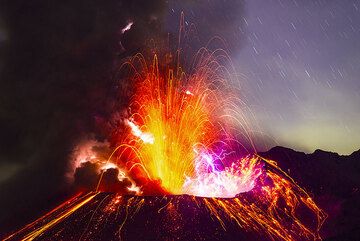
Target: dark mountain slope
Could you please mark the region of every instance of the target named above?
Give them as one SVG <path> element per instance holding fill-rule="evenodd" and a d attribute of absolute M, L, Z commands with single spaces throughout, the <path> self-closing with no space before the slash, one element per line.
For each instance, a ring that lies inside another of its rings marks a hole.
<path fill-rule="evenodd" d="M 343 156 L 335 153 L 318 150 L 311 154 L 307 154 L 282 147 L 275 147 L 266 152 L 260 153 L 260 155 L 266 158 L 277 161 L 280 167 L 294 178 L 294 180 L 312 194 L 316 202 L 326 211 L 329 216 L 322 230 L 323 236 L 330 240 L 360 240 L 360 150 L 353 153 L 347 156 Z"/>

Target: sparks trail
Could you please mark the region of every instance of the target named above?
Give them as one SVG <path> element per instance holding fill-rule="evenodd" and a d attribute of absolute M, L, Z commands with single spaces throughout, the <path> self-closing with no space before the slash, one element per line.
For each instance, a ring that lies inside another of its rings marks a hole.
<path fill-rule="evenodd" d="M 33 240 L 37 238 L 53 228 L 60 223 L 61 223 L 79 209 L 91 201 L 96 195 L 96 193 L 90 193 L 83 195 L 79 194 L 65 202 L 56 208 L 25 227 L 17 232 L 11 235 L 3 240 Z"/>
<path fill-rule="evenodd" d="M 142 71 L 136 73 L 136 92 L 130 105 L 131 115 L 125 122 L 130 128 L 129 134 L 125 138 L 119 137 L 114 139 L 123 139 L 122 143 L 115 149 L 113 156 L 120 161 L 125 160 L 124 164 L 129 172 L 134 172 L 136 176 L 149 180 L 158 180 L 166 191 L 175 194 L 189 193 L 196 194 L 197 185 L 202 185 L 201 181 L 197 182 L 192 178 L 214 179 L 225 188 L 224 180 L 233 176 L 251 175 L 251 173 L 241 173 L 241 169 L 235 171 L 233 166 L 227 166 L 229 157 L 234 156 L 234 152 L 230 148 L 235 143 L 228 132 L 223 126 L 225 113 L 217 114 L 228 105 L 229 99 L 221 96 L 229 94 L 225 92 L 225 80 L 216 72 L 215 58 L 210 53 L 206 60 L 198 63 L 196 72 L 188 76 L 180 70 L 165 69 L 168 75 L 162 75 L 159 66 L 157 56 L 155 56 L 152 65 L 143 67 Z M 139 62 L 146 62 L 136 55 L 128 64 L 131 68 Z M 235 196 L 240 190 L 235 190 L 226 196 Z M 185 188 L 185 179 L 189 180 Z M 245 160 L 237 165 L 244 165 Z"/>

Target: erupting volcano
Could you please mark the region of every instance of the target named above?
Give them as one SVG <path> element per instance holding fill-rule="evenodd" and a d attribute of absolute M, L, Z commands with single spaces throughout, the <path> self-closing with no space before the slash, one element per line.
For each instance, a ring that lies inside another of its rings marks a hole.
<path fill-rule="evenodd" d="M 257 233 L 261 236 L 276 240 L 316 240 L 321 239 L 319 231 L 326 217 L 325 213 L 317 206 L 309 195 L 289 176 L 278 167 L 275 161 L 265 159 L 257 155 L 251 141 L 250 125 L 243 116 L 238 105 L 241 101 L 235 94 L 229 81 L 232 73 L 220 63 L 227 58 L 223 50 L 210 51 L 203 47 L 197 53 L 189 71 L 181 67 L 181 50 L 176 51 L 174 59 L 170 53 L 153 55 L 148 62 L 142 54 L 137 54 L 120 67 L 120 72 L 127 73 L 134 84 L 134 89 L 126 115 L 120 118 L 121 131 L 114 130 L 109 138 L 109 146 L 113 148 L 111 155 L 106 159 L 94 154 L 85 158 L 79 165 L 89 162 L 97 166 L 101 177 L 94 191 L 86 194 L 80 194 L 38 220 L 12 235 L 8 239 L 22 238 L 26 240 L 50 237 L 54 239 L 98 239 L 102 237 L 120 238 L 125 234 L 136 237 L 128 232 L 141 215 L 153 215 L 143 219 L 151 221 L 158 215 L 171 221 L 156 229 L 177 233 L 186 217 L 191 217 L 192 222 L 200 222 L 194 217 L 197 209 L 201 215 L 216 221 L 223 230 L 235 229 Z M 118 181 L 125 183 L 125 189 L 109 188 L 104 177 L 109 170 L 115 170 Z M 87 225 L 78 225 L 80 232 L 65 225 L 69 222 L 74 223 L 78 219 Z M 185 233 L 176 238 L 188 239 Z M 119 194 L 109 194 L 105 191 L 115 191 Z M 110 219 L 112 224 L 111 228 L 106 225 Z M 169 234 L 162 238 L 175 238 Z"/>
<path fill-rule="evenodd" d="M 262 173 L 262 168 L 257 159 L 248 157 L 242 158 L 234 151 L 239 144 L 232 135 L 229 125 L 231 118 L 236 118 L 227 113 L 231 108 L 233 98 L 226 86 L 226 80 L 220 73 L 222 68 L 216 60 L 216 53 L 209 53 L 205 48 L 197 54 L 201 55 L 199 62 L 195 64 L 196 72 L 188 75 L 179 68 L 174 70 L 168 67 L 160 68 L 156 54 L 151 66 L 147 66 L 144 58 L 139 54 L 125 65 L 129 68 L 134 68 L 136 90 L 130 105 L 130 116 L 123 121 L 128 130 L 128 135 L 119 132 L 114 138 L 116 147 L 108 161 L 122 168 L 135 180 L 139 186 L 145 186 L 150 182 L 156 182 L 165 193 L 176 194 L 188 194 L 209 197 L 235 197 L 238 193 L 248 191 L 254 187 L 256 180 Z M 142 65 L 141 71 L 136 69 L 137 65 Z M 145 188 L 145 194 L 153 191 Z"/>

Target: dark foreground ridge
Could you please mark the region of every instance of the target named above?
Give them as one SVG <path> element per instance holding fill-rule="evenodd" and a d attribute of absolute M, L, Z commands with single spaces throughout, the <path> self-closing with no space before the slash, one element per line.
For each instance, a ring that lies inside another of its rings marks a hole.
<path fill-rule="evenodd" d="M 214 215 L 210 215 L 204 201 L 209 199 L 185 195 L 173 196 L 148 196 L 144 197 L 128 196 L 123 196 L 113 193 L 87 193 L 76 196 L 11 236 L 8 240 L 17 240 L 21 239 L 30 240 L 162 240 L 265 240 L 268 238 L 256 233 L 252 233 L 241 228 L 230 220 L 225 220 L 225 230 L 221 224 Z M 321 232 L 325 240 L 357 240 L 360 235 L 360 190 L 360 150 L 348 156 L 341 156 L 335 153 L 318 150 L 311 154 L 307 154 L 282 147 L 275 147 L 267 152 L 259 153 L 262 157 L 277 161 L 280 167 L 294 178 L 294 180 L 308 191 L 316 202 L 326 211 L 329 216 L 324 225 Z M 247 192 L 239 195 L 249 195 Z"/>
<path fill-rule="evenodd" d="M 360 150 L 353 152 L 351 155 L 343 156 L 336 153 L 318 150 L 310 154 L 306 154 L 302 152 L 295 151 L 291 149 L 277 146 L 266 152 L 259 153 L 262 157 L 274 160 L 276 160 L 280 167 L 289 174 L 297 183 L 311 194 L 316 202 L 329 216 L 322 229 L 322 236 L 327 240 L 341 241 L 352 240 L 360 240 Z"/>

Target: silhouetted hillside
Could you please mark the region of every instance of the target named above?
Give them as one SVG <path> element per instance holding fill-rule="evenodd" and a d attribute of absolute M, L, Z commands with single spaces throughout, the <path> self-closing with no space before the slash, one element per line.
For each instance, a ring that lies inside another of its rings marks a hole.
<path fill-rule="evenodd" d="M 336 153 L 317 150 L 314 153 L 308 154 L 277 146 L 266 152 L 260 153 L 260 155 L 266 158 L 277 161 L 280 167 L 294 178 L 294 180 L 312 194 L 316 202 L 327 212 L 329 216 L 322 230 L 323 237 L 327 237 L 326 240 L 337 240 L 341 241 L 348 240 L 360 240 L 360 150 L 357 151 L 347 156 L 340 155 Z"/>

